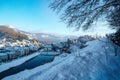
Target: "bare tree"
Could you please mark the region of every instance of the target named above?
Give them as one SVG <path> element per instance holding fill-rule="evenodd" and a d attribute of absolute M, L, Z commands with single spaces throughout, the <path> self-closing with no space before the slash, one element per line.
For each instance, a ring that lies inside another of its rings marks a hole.
<path fill-rule="evenodd" d="M 62 21 L 63 21 L 68 24 L 68 27 L 75 27 L 77 31 L 81 26 L 83 29 L 84 30 L 88 29 L 93 22 L 97 20 L 101 17 L 103 17 L 110 18 L 108 17 L 112 14 L 110 13 L 114 13 L 114 11 L 116 8 L 120 8 L 120 0 L 50 0 L 50 8 L 51 8 L 55 11 L 61 14 L 61 17 Z"/>
<path fill-rule="evenodd" d="M 114 5 L 114 10 L 110 15 L 110 19 L 109 17 L 108 21 L 113 29 L 115 29 L 120 30 L 120 4 L 120 0 L 118 0 L 119 4 L 119 5 Z"/>
<path fill-rule="evenodd" d="M 120 6 L 115 6 L 115 8 L 114 12 L 111 13 L 110 18 L 111 19 L 108 19 L 109 24 L 110 22 L 111 28 L 118 30 L 116 32 L 116 33 L 111 35 L 111 41 L 112 39 L 113 43 L 115 43 L 115 44 L 120 46 Z M 120 0 L 119 0 L 119 4 L 120 2 Z"/>

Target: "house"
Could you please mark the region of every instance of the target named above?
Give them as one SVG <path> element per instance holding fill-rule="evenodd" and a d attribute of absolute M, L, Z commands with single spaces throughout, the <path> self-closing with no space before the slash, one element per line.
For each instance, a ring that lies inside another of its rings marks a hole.
<path fill-rule="evenodd" d="M 45 51 L 52 51 L 53 48 L 51 44 L 47 44 L 43 45 Z"/>
<path fill-rule="evenodd" d="M 3 53 L 0 53 L 0 62 L 7 61 L 8 59 L 8 58 L 7 54 Z"/>
<path fill-rule="evenodd" d="M 25 55 L 25 51 L 23 47 L 21 47 L 17 50 L 17 54 L 19 54 L 19 56 L 24 56 Z"/>
<path fill-rule="evenodd" d="M 29 47 L 24 47 L 25 55 L 27 55 L 31 52 L 30 51 Z"/>
<path fill-rule="evenodd" d="M 14 52 L 7 52 L 7 55 L 9 60 L 17 58 L 19 56 Z"/>

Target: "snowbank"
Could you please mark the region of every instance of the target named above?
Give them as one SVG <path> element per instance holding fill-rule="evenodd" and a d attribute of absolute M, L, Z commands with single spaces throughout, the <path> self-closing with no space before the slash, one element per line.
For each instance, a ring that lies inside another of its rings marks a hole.
<path fill-rule="evenodd" d="M 117 48 L 118 52 L 118 54 L 119 55 L 115 56 L 115 46 L 113 46 L 111 42 L 110 44 L 107 40 L 108 39 L 103 39 L 101 40 L 96 40 L 87 42 L 87 44 L 88 46 L 82 49 L 80 49 L 74 48 L 77 50 L 70 54 L 63 54 L 55 58 L 55 59 L 53 62 L 46 64 L 42 66 L 40 66 L 31 70 L 26 70 L 14 75 L 10 76 L 7 77 L 2 80 L 119 80 L 120 78 L 120 47 Z"/>
<path fill-rule="evenodd" d="M 4 71 L 10 68 L 17 66 L 21 64 L 34 57 L 40 54 L 40 52 L 36 52 L 36 53 L 31 54 L 27 56 L 22 57 L 12 61 L 11 62 L 3 63 L 0 65 L 0 72 Z"/>

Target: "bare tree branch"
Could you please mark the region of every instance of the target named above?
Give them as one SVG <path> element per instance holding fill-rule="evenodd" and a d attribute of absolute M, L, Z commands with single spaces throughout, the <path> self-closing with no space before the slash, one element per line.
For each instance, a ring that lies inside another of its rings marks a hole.
<path fill-rule="evenodd" d="M 62 13 L 61 19 L 63 19 L 61 20 L 68 24 L 68 27 L 75 27 L 77 31 L 78 30 L 82 27 L 84 31 L 85 30 L 87 29 L 90 28 L 91 24 L 95 21 L 101 17 L 105 16 L 106 17 L 110 15 L 110 13 L 111 13 L 115 10 L 111 8 L 117 6 L 120 6 L 120 1 L 118 0 L 51 0 L 52 2 L 50 4 L 50 8 L 54 9 L 52 10 L 59 12 L 57 13 Z"/>

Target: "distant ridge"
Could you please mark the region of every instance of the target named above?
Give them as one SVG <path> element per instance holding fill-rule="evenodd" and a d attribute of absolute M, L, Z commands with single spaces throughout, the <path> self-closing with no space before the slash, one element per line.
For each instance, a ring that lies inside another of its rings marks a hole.
<path fill-rule="evenodd" d="M 74 39 L 78 37 L 74 36 L 67 36 L 55 34 L 45 33 L 39 33 L 41 32 L 37 33 L 32 33 L 24 31 L 17 29 L 13 26 L 9 25 L 0 25 L 0 38 L 11 38 L 15 40 L 31 39 L 33 39 L 37 40 L 41 42 L 51 42 L 49 43 L 58 42 L 65 41 L 69 38 L 70 39 Z"/>
<path fill-rule="evenodd" d="M 24 34 L 19 32 L 20 31 L 16 31 L 18 30 L 13 27 L 5 25 L 0 25 L 0 37 L 5 38 L 9 38 L 21 40 L 22 39 L 28 39 L 27 35 Z"/>

